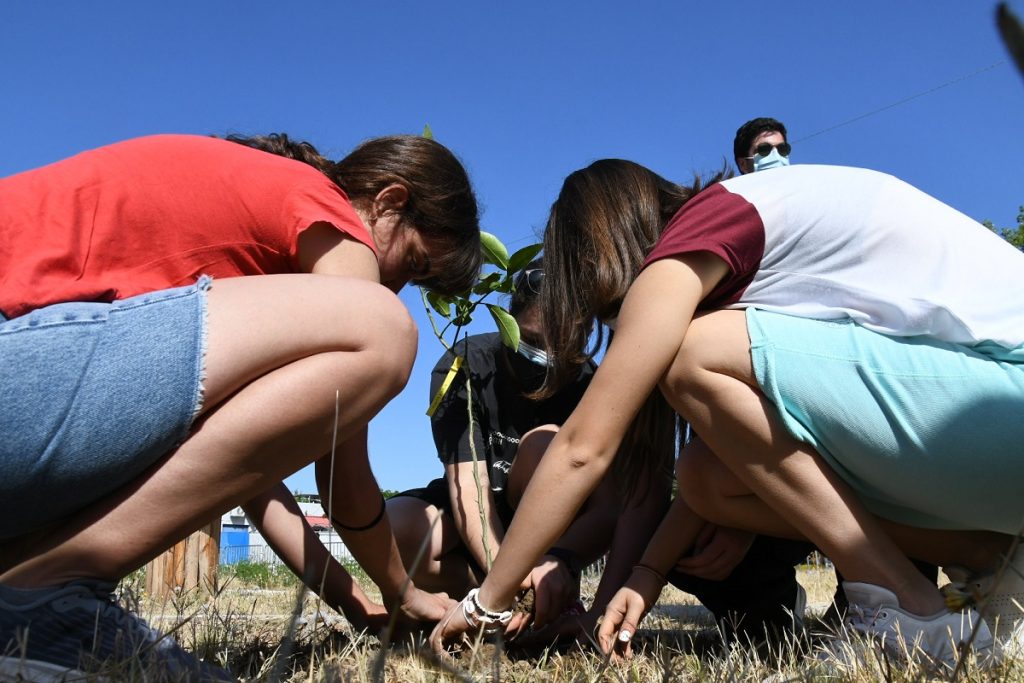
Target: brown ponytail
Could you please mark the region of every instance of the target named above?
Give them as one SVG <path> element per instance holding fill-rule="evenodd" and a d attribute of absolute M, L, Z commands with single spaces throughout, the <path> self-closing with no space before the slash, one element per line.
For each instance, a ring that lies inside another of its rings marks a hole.
<path fill-rule="evenodd" d="M 421 136 L 403 135 L 369 139 L 337 163 L 323 157 L 311 143 L 291 140 L 286 134 L 271 134 L 264 136 L 227 136 L 228 140 L 308 164 L 321 171 L 344 190 L 353 203 L 372 200 L 380 190 L 396 182 L 410 191 L 403 218 L 420 232 L 434 249 L 431 256 L 433 276 L 428 280 L 415 282 L 444 294 L 454 294 L 466 291 L 476 282 L 482 262 L 477 203 L 466 171 L 454 154 L 441 144 Z"/>

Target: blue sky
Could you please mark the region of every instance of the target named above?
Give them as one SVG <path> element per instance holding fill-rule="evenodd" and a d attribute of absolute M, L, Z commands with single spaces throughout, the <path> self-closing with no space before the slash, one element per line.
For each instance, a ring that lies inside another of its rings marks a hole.
<path fill-rule="evenodd" d="M 869 167 L 895 174 L 978 219 L 1014 226 L 1018 206 L 1023 204 L 1024 81 L 1011 65 L 994 29 L 994 2 L 949 0 L 830 2 L 580 2 L 308 2 L 22 2 L 0 3 L 0 177 L 113 141 L 151 133 L 289 132 L 337 158 L 367 136 L 420 131 L 425 124 L 467 164 L 482 204 L 484 226 L 515 249 L 536 240 L 564 175 L 600 157 L 632 158 L 677 181 L 719 167 L 730 154 L 734 130 L 747 119 L 764 115 L 782 119 L 790 129 L 794 163 L 832 163 Z M 425 321 L 416 289 L 401 295 L 421 325 L 420 353 L 409 387 L 371 425 L 372 461 L 382 487 L 396 489 L 421 485 L 440 473 L 426 417 L 429 372 L 441 351 Z M 292 489 L 313 490 L 309 471 L 288 479 Z M 1009 5 L 1021 17 L 1024 1 L 1016 0 Z"/>

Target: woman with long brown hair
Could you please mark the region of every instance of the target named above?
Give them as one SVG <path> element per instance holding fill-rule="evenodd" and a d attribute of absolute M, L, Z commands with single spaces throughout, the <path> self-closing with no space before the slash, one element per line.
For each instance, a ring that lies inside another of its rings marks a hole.
<path fill-rule="evenodd" d="M 0 675 L 59 681 L 84 665 L 141 664 L 151 679 L 223 680 L 227 673 L 203 664 L 134 618 L 111 599 L 114 583 L 184 536 L 238 504 L 306 583 L 360 627 L 382 626 L 384 614 L 330 556 L 305 524 L 282 479 L 315 460 L 322 500 L 349 548 L 378 585 L 388 606 L 410 620 L 437 620 L 451 601 L 409 585 L 367 457 L 366 424 L 405 384 L 416 353 L 416 329 L 395 293 L 410 280 L 453 294 L 474 284 L 481 262 L 476 201 L 462 164 L 441 144 L 414 135 L 369 139 L 338 163 L 283 135 L 226 140 L 199 136 L 163 135 L 127 140 L 0 180 L 0 351 L 6 370 L 0 389 L 0 650 Z"/>
<path fill-rule="evenodd" d="M 500 553 L 502 539 L 530 477 L 560 425 L 575 407 L 593 375 L 594 364 L 587 361 L 565 385 L 544 399 L 530 398 L 544 383 L 547 367 L 537 302 L 545 280 L 541 259 L 534 260 L 517 279 L 507 307 L 519 325 L 521 343 L 515 352 L 503 344 L 497 333 L 469 336 L 444 353 L 433 370 L 430 396 L 444 394 L 430 418 L 438 457 L 445 462 L 444 478 L 388 499 L 388 513 L 395 525 L 399 547 L 408 569 L 421 587 L 462 595 L 480 584 L 493 557 Z M 553 548 L 549 549 L 524 580 L 523 588 L 535 590 L 529 641 L 548 643 L 558 638 L 587 637 L 610 599 L 627 578 L 668 505 L 674 452 L 671 440 L 656 450 L 645 443 L 631 443 L 631 459 L 651 465 L 629 489 L 617 472 L 610 471 Z M 584 613 L 579 599 L 581 570 L 602 557 L 607 559 L 590 609 Z M 457 354 L 462 355 L 471 391 L 460 381 L 445 393 L 442 388 Z"/>
<path fill-rule="evenodd" d="M 1024 462 L 1016 454 L 1024 429 L 1017 416 L 1024 407 L 1024 313 L 1021 309 L 1023 255 L 969 218 L 893 177 L 862 169 L 803 165 L 688 187 L 677 185 L 630 161 L 602 160 L 567 177 L 544 233 L 549 286 L 542 295 L 544 328 L 555 363 L 549 385 L 554 387 L 588 356 L 587 338 L 596 323 L 614 327 L 615 335 L 589 389 L 548 450 L 521 503 L 494 567 L 476 594 L 448 614 L 431 637 L 437 649 L 469 629 L 500 623 L 529 564 L 560 531 L 615 457 L 619 441 L 644 401 L 658 393 L 688 422 L 695 436 L 676 463 L 681 498 L 631 579 L 607 609 L 600 633 L 602 648 L 626 644 L 660 590 L 665 572 L 692 543 L 701 518 L 721 525 L 779 537 L 807 538 L 828 555 L 846 578 L 850 625 L 858 631 L 922 649 L 927 657 L 949 664 L 975 627 L 974 648 L 987 651 L 993 640 L 976 612 L 949 613 L 938 590 L 914 568 L 907 555 L 944 566 L 956 565 L 1001 606 L 988 620 L 1006 632 L 1019 620 L 1020 581 L 990 579 L 1024 518 L 1024 503 L 1018 493 Z"/>

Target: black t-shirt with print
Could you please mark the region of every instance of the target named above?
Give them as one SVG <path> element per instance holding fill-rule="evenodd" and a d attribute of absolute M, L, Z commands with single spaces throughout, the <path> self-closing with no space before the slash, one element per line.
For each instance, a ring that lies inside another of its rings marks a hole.
<path fill-rule="evenodd" d="M 562 425 L 576 407 L 593 376 L 594 365 L 587 365 L 578 379 L 548 399 L 532 402 L 523 393 L 537 389 L 543 380 L 544 370 L 503 345 L 498 332 L 472 336 L 456 344 L 454 353 L 460 353 L 467 344 L 466 361 L 462 367 L 470 372 L 473 404 L 474 440 L 478 458 L 487 462 L 491 489 L 499 500 L 507 484 L 508 474 L 522 435 L 535 427 L 546 424 Z M 467 408 L 465 372 L 461 370 L 455 377 L 432 417 L 432 430 L 438 456 L 444 465 L 473 461 L 469 443 L 469 418 Z M 444 354 L 432 371 L 430 397 L 434 397 L 449 373 L 455 356 L 450 350 Z"/>

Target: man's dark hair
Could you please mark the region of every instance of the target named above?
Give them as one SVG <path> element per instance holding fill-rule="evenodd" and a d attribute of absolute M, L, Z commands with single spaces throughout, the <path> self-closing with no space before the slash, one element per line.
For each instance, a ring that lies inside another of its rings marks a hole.
<path fill-rule="evenodd" d="M 767 117 L 759 117 L 745 123 L 737 130 L 734 142 L 734 158 L 740 159 L 748 156 L 751 143 L 761 134 L 767 132 L 779 132 L 788 143 L 788 138 L 785 125 L 776 119 Z"/>

